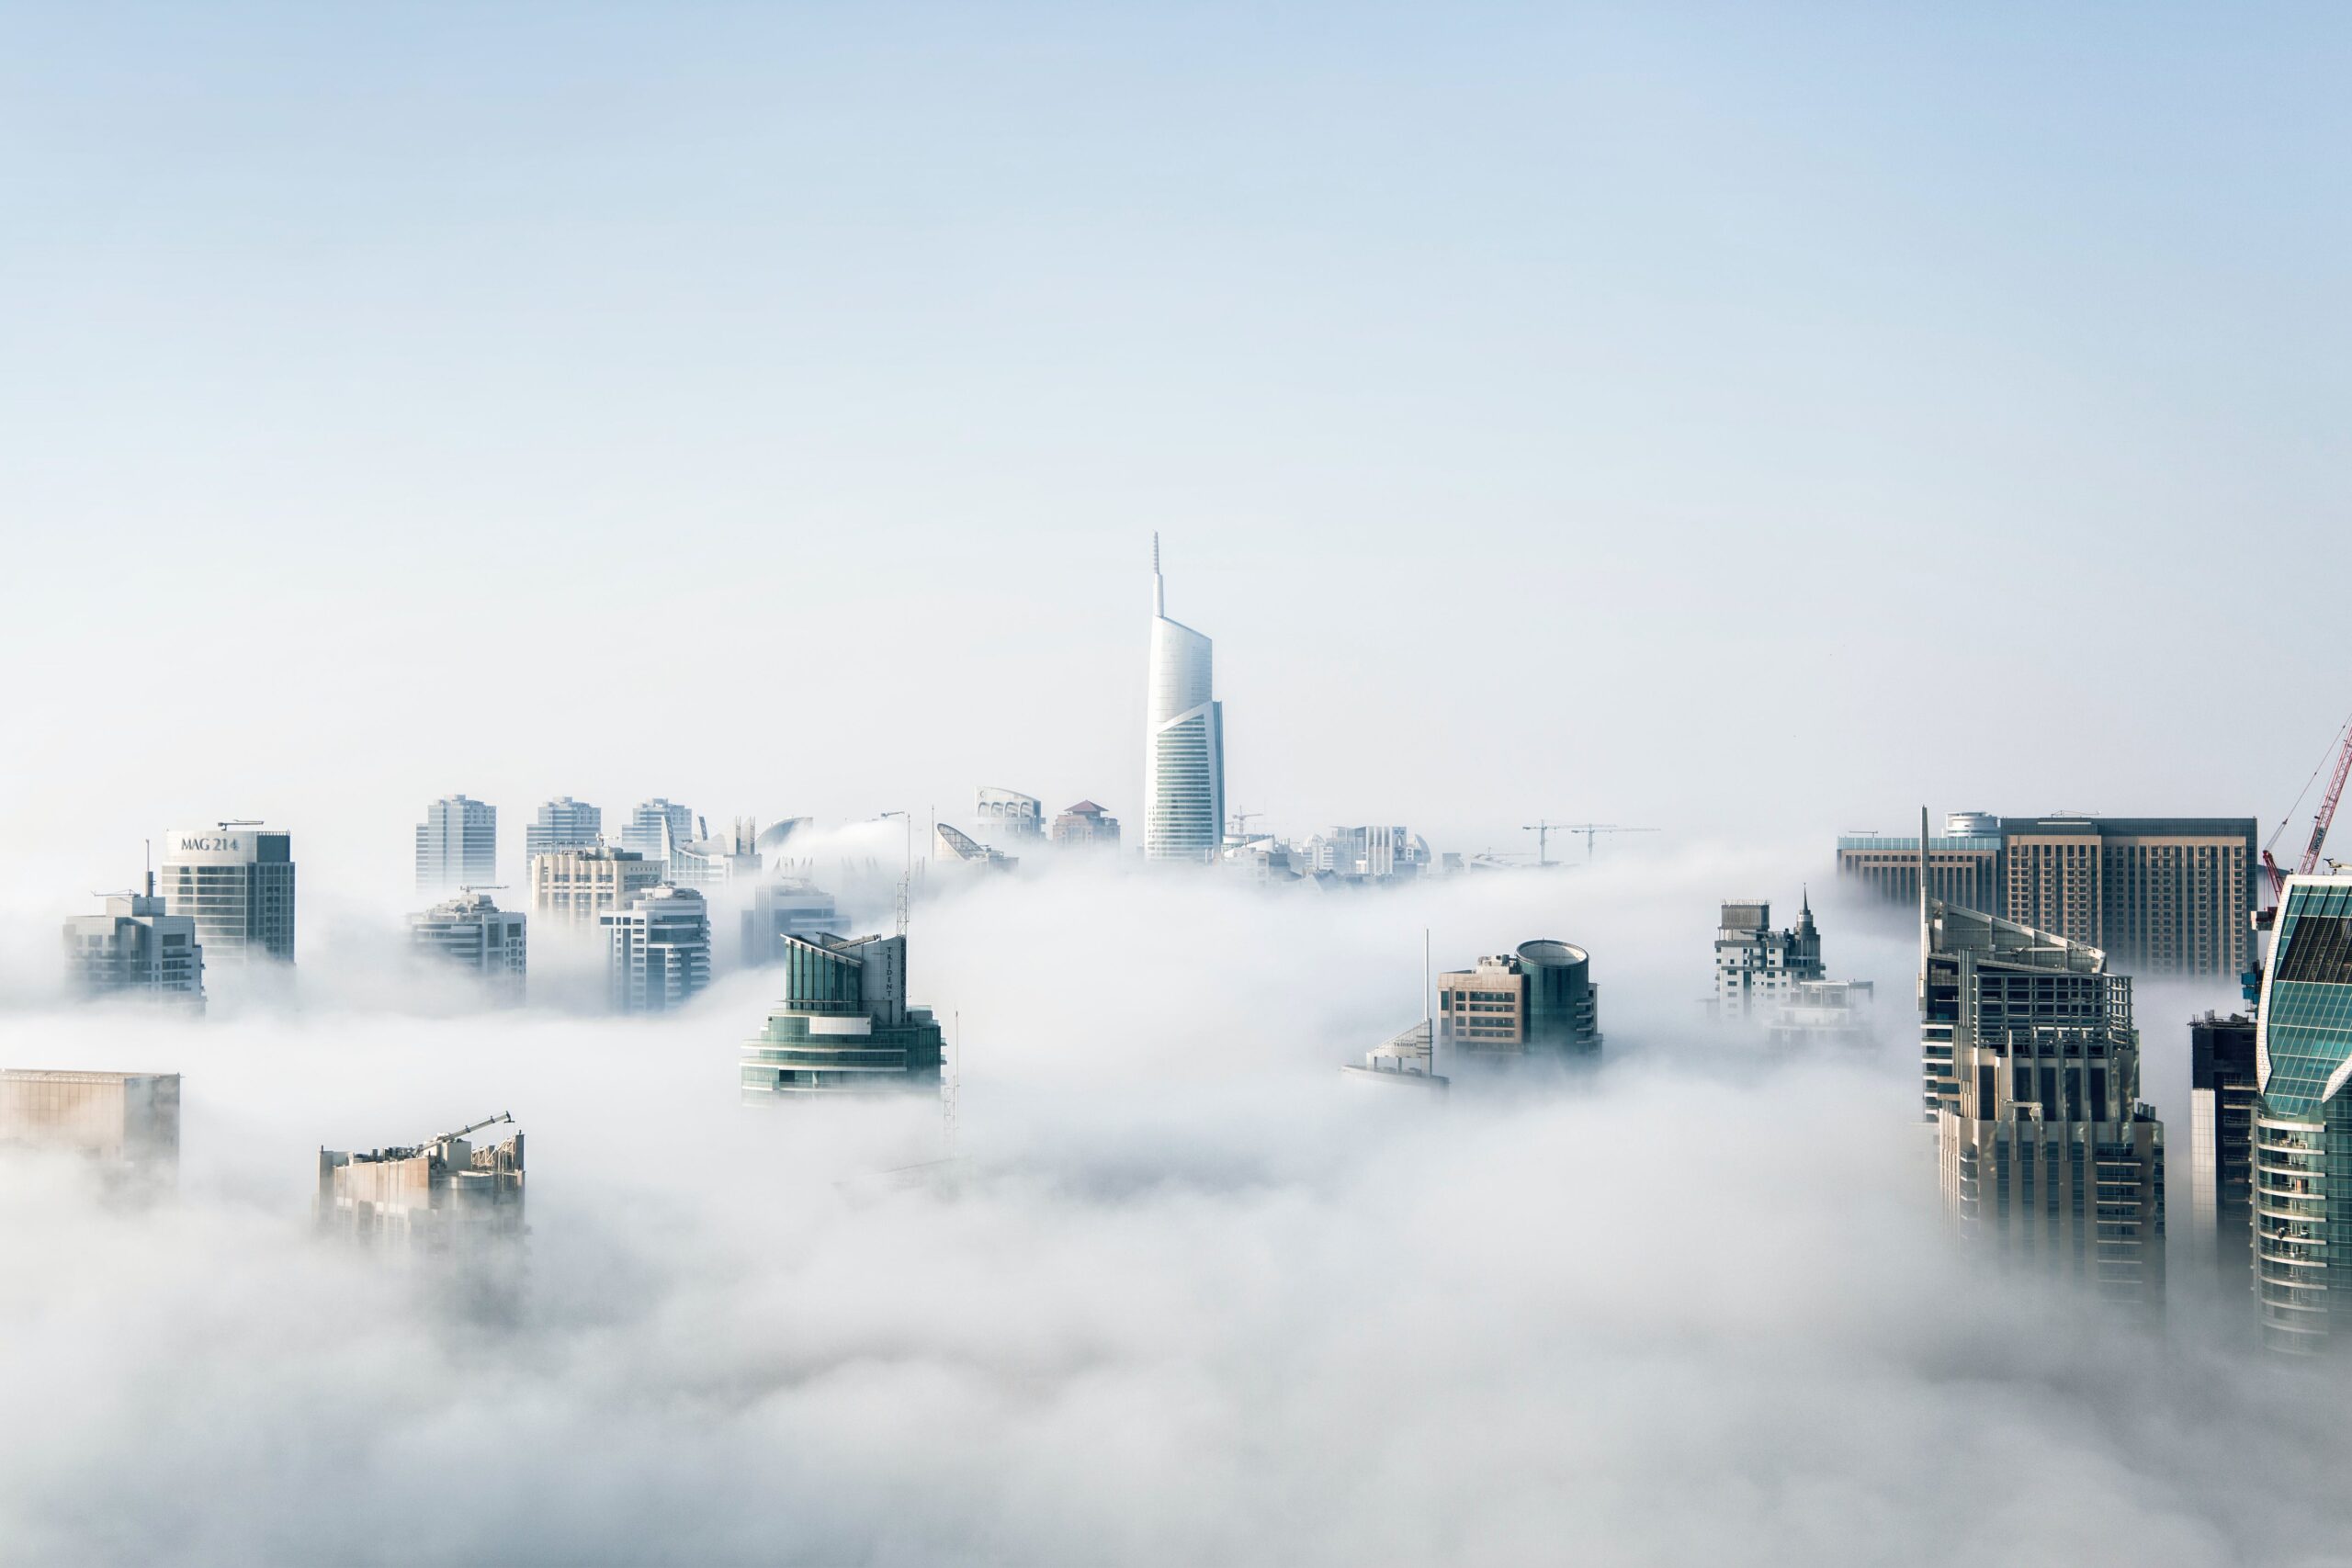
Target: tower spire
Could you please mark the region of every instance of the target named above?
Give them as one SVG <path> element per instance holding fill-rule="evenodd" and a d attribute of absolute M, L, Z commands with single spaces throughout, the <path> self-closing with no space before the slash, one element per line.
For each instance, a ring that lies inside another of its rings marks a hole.
<path fill-rule="evenodd" d="M 1164 581 L 1161 572 L 1159 535 L 1155 530 L 1152 536 L 1153 602 L 1155 616 L 1165 617 Z"/>

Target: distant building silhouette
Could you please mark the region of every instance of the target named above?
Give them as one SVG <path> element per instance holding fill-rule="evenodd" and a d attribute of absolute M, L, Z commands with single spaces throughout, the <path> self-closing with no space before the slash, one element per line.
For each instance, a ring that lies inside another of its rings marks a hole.
<path fill-rule="evenodd" d="M 560 850 L 592 847 L 601 843 L 601 809 L 564 795 L 541 805 L 535 820 L 526 828 L 526 860 Z"/>
<path fill-rule="evenodd" d="M 1144 850 L 1146 860 L 1210 862 L 1224 841 L 1225 797 L 1222 706 L 1214 697 L 1212 639 L 1168 617 L 1156 535 L 1153 548 L 1153 617 L 1148 686 Z"/>
<path fill-rule="evenodd" d="M 487 893 L 469 891 L 410 917 L 411 942 L 416 950 L 478 976 L 503 993 L 519 998 L 526 984 L 527 966 L 526 917 L 519 911 L 501 910 Z"/>
<path fill-rule="evenodd" d="M 1117 849 L 1120 841 L 1120 823 L 1099 805 L 1090 800 L 1082 800 L 1067 808 L 1054 819 L 1050 831 L 1051 841 L 1057 845 Z"/>
<path fill-rule="evenodd" d="M 435 801 L 428 808 L 426 819 L 415 829 L 415 872 L 417 891 L 429 895 L 444 894 L 469 886 L 489 886 L 496 884 L 496 807 L 458 795 Z"/>

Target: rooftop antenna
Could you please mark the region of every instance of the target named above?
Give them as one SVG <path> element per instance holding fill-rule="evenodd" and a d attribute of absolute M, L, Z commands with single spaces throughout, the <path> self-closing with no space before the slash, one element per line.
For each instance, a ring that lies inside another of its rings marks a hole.
<path fill-rule="evenodd" d="M 1422 980 L 1423 1024 L 1428 1038 L 1430 1055 L 1429 1071 L 1433 1077 L 1438 1075 L 1437 1039 L 1434 1028 L 1431 1002 L 1430 956 L 1430 928 L 1424 927 L 1424 957 Z"/>
<path fill-rule="evenodd" d="M 944 1134 L 946 1157 L 956 1157 L 959 1136 L 959 1108 L 961 1043 L 960 1008 L 952 1014 L 954 1027 L 953 1046 L 954 1058 L 946 1079 L 943 1100 Z"/>
<path fill-rule="evenodd" d="M 1159 533 L 1155 530 L 1152 536 L 1152 567 L 1154 581 L 1154 615 L 1159 617 L 1165 617 L 1164 581 L 1161 574 L 1160 548 Z"/>
<path fill-rule="evenodd" d="M 152 861 L 152 837 L 143 840 L 144 887 L 146 896 L 153 898 L 154 892 L 154 880 Z"/>
<path fill-rule="evenodd" d="M 896 810 L 881 813 L 883 819 L 895 816 L 903 819 L 906 829 L 905 868 L 896 894 L 896 933 L 902 939 L 908 934 L 910 888 L 913 868 L 911 824 L 911 815 L 910 811 Z"/>

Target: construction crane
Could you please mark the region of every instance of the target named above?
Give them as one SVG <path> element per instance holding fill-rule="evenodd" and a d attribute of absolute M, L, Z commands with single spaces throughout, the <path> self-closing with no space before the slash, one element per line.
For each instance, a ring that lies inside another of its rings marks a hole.
<path fill-rule="evenodd" d="M 1247 812 L 1236 811 L 1231 814 L 1231 834 L 1237 839 L 1245 840 L 1249 837 L 1247 825 L 1250 820 L 1267 815 L 1262 812 Z"/>
<path fill-rule="evenodd" d="M 1547 867 L 1553 863 L 1548 858 L 1548 839 L 1551 832 L 1580 833 L 1587 837 L 1588 844 L 1588 861 L 1592 860 L 1596 838 L 1602 833 L 1656 832 L 1658 829 L 1589 823 L 1578 824 L 1555 824 L 1539 818 L 1538 824 L 1523 826 L 1522 830 L 1538 833 L 1538 867 Z"/>
<path fill-rule="evenodd" d="M 2294 874 L 2308 875 L 2316 870 L 2328 831 L 2345 789 L 2348 776 L 2352 776 L 2352 718 L 2339 731 L 2335 765 L 2327 789 L 2313 818 L 2312 833 Z M 2271 849 L 2286 827 L 2284 818 L 2261 855 L 2275 904 L 2282 898 L 2287 874 L 2278 865 Z M 2319 774 L 2316 767 L 2312 778 Z"/>
<path fill-rule="evenodd" d="M 514 1120 L 509 1112 L 502 1112 L 497 1115 L 461 1128 L 454 1132 L 428 1141 L 433 1144 L 443 1143 L 463 1137 L 487 1127 L 501 1123 L 512 1123 Z"/>

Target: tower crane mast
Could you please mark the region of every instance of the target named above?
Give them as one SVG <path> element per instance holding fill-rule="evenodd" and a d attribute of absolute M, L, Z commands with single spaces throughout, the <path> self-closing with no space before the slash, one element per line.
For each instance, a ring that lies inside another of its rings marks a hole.
<path fill-rule="evenodd" d="M 2352 769 L 2352 720 L 2348 720 L 2341 734 L 2341 744 L 2328 787 L 2313 819 L 2311 835 L 2294 874 L 2308 875 L 2316 870 L 2322 851 Z M 2262 857 L 2275 903 L 2282 897 L 2286 876 L 2267 846 Z"/>

